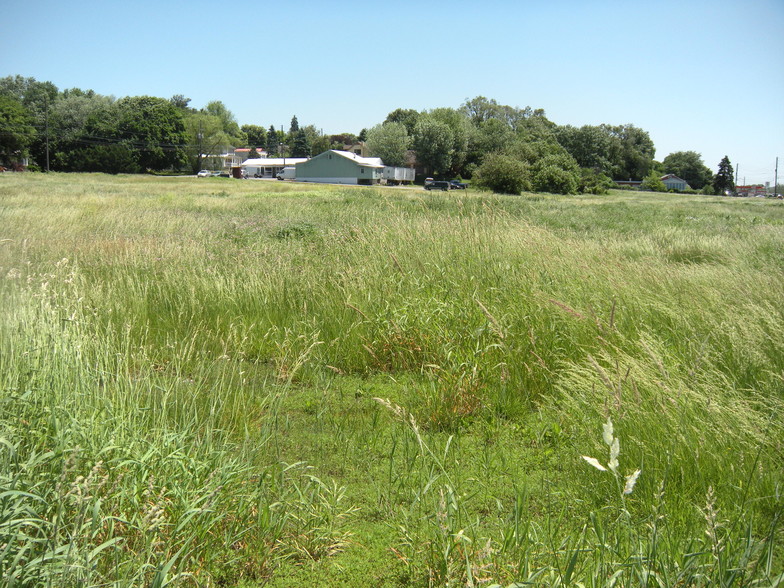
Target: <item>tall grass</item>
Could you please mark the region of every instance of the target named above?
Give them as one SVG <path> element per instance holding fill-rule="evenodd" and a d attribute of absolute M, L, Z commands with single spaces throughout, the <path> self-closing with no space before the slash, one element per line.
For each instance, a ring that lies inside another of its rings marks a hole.
<path fill-rule="evenodd" d="M 414 190 L 350 188 L 211 179 L 6 174 L 0 178 L 0 384 L 2 392 L 2 576 L 16 585 L 183 584 L 323 582 L 432 585 L 537 583 L 547 585 L 764 585 L 781 581 L 782 404 L 784 400 L 784 317 L 779 303 L 783 282 L 784 208 L 778 202 L 656 195 L 564 198 L 433 195 Z M 625 468 L 642 471 L 632 494 L 620 501 L 615 481 L 592 470 L 579 455 L 603 455 L 599 427 L 612 419 Z M 388 418 L 394 405 L 407 419 Z"/>

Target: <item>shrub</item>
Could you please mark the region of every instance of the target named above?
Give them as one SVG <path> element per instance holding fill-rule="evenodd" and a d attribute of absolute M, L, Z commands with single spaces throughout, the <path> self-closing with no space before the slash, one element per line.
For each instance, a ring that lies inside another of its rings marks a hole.
<path fill-rule="evenodd" d="M 489 189 L 496 193 L 517 194 L 531 189 L 530 175 L 527 164 L 508 156 L 495 153 L 491 153 L 486 156 L 474 176 L 475 185 Z"/>
<path fill-rule="evenodd" d="M 564 154 L 552 154 L 541 158 L 532 166 L 532 182 L 534 191 L 558 194 L 576 194 L 579 178 L 579 169 L 573 157 Z"/>

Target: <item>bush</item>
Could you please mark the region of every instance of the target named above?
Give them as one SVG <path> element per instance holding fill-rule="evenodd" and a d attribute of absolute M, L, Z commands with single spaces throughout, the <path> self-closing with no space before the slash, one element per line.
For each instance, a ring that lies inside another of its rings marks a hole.
<path fill-rule="evenodd" d="M 534 191 L 558 194 L 576 194 L 579 180 L 579 168 L 573 157 L 565 153 L 548 155 L 538 160 L 532 168 L 532 182 Z"/>
<path fill-rule="evenodd" d="M 640 189 L 643 190 L 659 192 L 667 192 L 668 190 L 665 184 L 661 180 L 659 176 L 654 172 L 653 172 L 644 178 L 640 186 Z"/>
<path fill-rule="evenodd" d="M 512 157 L 495 153 L 491 153 L 486 156 L 474 175 L 474 182 L 476 186 L 489 189 L 496 193 L 515 194 L 531 190 L 530 175 L 528 165 Z"/>
<path fill-rule="evenodd" d="M 604 194 L 608 194 L 610 189 L 616 187 L 613 181 L 604 174 L 596 170 L 586 168 L 582 168 L 579 184 L 579 193 Z"/>

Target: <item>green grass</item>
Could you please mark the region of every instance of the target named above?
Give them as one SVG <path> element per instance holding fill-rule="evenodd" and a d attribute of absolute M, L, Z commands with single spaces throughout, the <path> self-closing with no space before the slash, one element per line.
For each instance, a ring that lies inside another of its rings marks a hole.
<path fill-rule="evenodd" d="M 6 585 L 395 586 L 493 585 L 768 586 L 783 582 L 781 514 L 784 383 L 784 206 L 778 201 L 617 192 L 607 196 L 498 196 L 472 191 L 436 195 L 415 189 L 339 187 L 256 181 L 77 174 L 2 174 L 0 182 L 0 572 Z M 608 461 L 601 427 L 610 417 L 621 445 L 617 475 L 592 468 L 581 455 Z M 633 493 L 621 493 L 625 476 L 642 469 Z"/>

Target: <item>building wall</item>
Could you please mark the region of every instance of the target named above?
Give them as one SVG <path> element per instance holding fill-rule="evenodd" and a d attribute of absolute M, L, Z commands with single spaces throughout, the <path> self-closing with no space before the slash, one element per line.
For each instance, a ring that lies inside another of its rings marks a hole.
<path fill-rule="evenodd" d="M 671 179 L 663 180 L 663 182 L 667 187 L 668 189 L 677 190 L 685 190 L 687 185 L 685 181 Z"/>
<path fill-rule="evenodd" d="M 360 167 L 357 163 L 339 155 L 328 151 L 296 166 L 298 179 L 317 178 L 356 178 L 360 177 Z"/>

